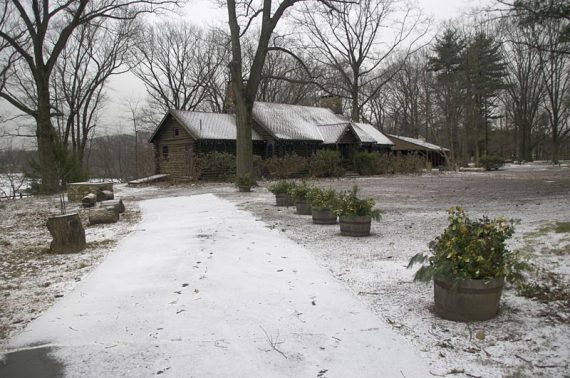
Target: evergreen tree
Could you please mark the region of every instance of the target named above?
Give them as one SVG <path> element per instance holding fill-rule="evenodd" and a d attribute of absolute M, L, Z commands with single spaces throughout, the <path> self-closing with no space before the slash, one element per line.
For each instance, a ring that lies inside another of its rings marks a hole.
<path fill-rule="evenodd" d="M 436 43 L 433 49 L 434 55 L 428 59 L 428 70 L 436 72 L 436 85 L 435 92 L 437 96 L 438 105 L 444 115 L 445 123 L 444 128 L 447 135 L 447 142 L 450 147 L 450 160 L 455 164 L 460 157 L 459 132 L 459 125 L 462 108 L 462 94 L 461 81 L 462 55 L 465 45 L 461 36 L 455 29 L 449 28 L 443 31 L 442 37 L 436 38 Z"/>
<path fill-rule="evenodd" d="M 469 42 L 463 54 L 462 64 L 464 76 L 465 104 L 466 115 L 465 122 L 467 136 L 466 141 L 471 149 L 477 164 L 478 164 L 482 148 L 487 155 L 488 137 L 488 121 L 494 109 L 497 96 L 505 86 L 504 79 L 506 75 L 506 65 L 501 57 L 500 44 L 495 42 L 493 38 L 479 31 Z"/>

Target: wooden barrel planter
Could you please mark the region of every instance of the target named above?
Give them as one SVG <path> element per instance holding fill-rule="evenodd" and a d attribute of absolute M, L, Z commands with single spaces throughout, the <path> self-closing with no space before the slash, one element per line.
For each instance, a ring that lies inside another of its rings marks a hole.
<path fill-rule="evenodd" d="M 296 202 L 295 203 L 296 209 L 296 213 L 302 215 L 312 215 L 312 208 L 310 203 L 305 201 L 298 201 Z"/>
<path fill-rule="evenodd" d="M 371 227 L 371 217 L 369 216 L 345 215 L 339 216 L 340 231 L 343 236 L 351 236 L 356 237 L 369 236 Z"/>
<path fill-rule="evenodd" d="M 333 225 L 337 223 L 337 217 L 335 213 L 331 210 L 329 209 L 322 209 L 312 208 L 312 220 L 314 224 L 331 225 Z"/>
<path fill-rule="evenodd" d="M 468 279 L 464 280 L 452 280 L 439 277 L 434 279 L 434 293 L 435 311 L 437 315 L 445 319 L 456 321 L 479 321 L 491 319 L 497 315 L 504 282 L 504 278 L 472 280 Z"/>
<path fill-rule="evenodd" d="M 275 196 L 276 202 L 276 206 L 292 206 L 294 205 L 293 201 L 290 196 L 286 193 L 276 193 Z"/>

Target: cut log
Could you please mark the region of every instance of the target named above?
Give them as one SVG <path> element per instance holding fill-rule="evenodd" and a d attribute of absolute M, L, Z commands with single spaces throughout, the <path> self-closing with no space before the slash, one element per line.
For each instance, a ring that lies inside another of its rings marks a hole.
<path fill-rule="evenodd" d="M 82 202 L 83 207 L 94 207 L 97 201 L 97 195 L 92 193 L 90 193 L 83 197 Z"/>
<path fill-rule="evenodd" d="M 97 193 L 97 201 L 102 202 L 100 201 L 113 200 L 114 198 L 114 193 L 113 191 L 105 190 L 98 190 Z"/>
<path fill-rule="evenodd" d="M 109 200 L 101 202 L 101 207 L 116 207 L 118 212 L 120 213 L 124 213 L 125 211 L 125 207 L 123 202 L 121 198 L 116 198 L 113 200 Z"/>
<path fill-rule="evenodd" d="M 50 251 L 57 253 L 71 253 L 78 252 L 86 248 L 86 243 L 85 232 L 80 219 L 78 213 L 72 213 L 48 218 L 47 227 L 53 239 L 50 245 Z"/>
<path fill-rule="evenodd" d="M 113 223 L 117 222 L 119 219 L 119 213 L 115 211 L 112 207 L 101 207 L 94 209 L 90 210 L 88 217 L 90 225 L 98 224 Z"/>

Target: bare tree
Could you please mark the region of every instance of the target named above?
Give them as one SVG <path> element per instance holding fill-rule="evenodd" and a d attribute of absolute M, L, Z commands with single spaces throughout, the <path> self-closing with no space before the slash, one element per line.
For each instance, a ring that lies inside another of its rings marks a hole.
<path fill-rule="evenodd" d="M 152 102 L 163 112 L 173 109 L 193 110 L 203 106 L 206 99 L 212 95 L 210 84 L 219 78 L 220 72 L 224 71 L 227 64 L 228 49 L 219 45 L 220 41 L 211 36 L 198 27 L 185 23 L 166 22 L 145 28 L 135 46 L 134 53 L 136 64 L 133 68 L 133 72 L 145 85 Z"/>
<path fill-rule="evenodd" d="M 283 0 L 275 3 L 270 0 L 255 1 L 247 0 L 227 0 L 228 18 L 230 30 L 231 47 L 230 78 L 235 106 L 237 125 L 236 154 L 238 177 L 252 174 L 253 170 L 252 135 L 252 112 L 254 102 L 257 96 L 272 35 L 279 22 L 287 10 L 303 0 Z M 251 64 L 245 65 L 242 48 L 242 38 L 258 20 L 259 32 L 256 39 L 256 45 Z M 335 5 L 342 4 L 344 0 L 315 0 L 327 6 L 332 11 L 336 11 Z M 247 77 L 244 72 L 248 72 Z"/>
<path fill-rule="evenodd" d="M 503 26 L 505 42 L 502 46 L 504 60 L 507 65 L 506 87 L 505 96 L 508 103 L 506 107 L 515 127 L 515 143 L 518 148 L 518 158 L 528 161 L 532 160 L 532 150 L 536 142 L 532 140 L 533 131 L 537 126 L 540 111 L 541 101 L 545 86 L 544 78 L 540 71 L 540 56 L 537 50 L 529 47 L 530 43 L 534 38 L 536 30 L 530 27 L 522 27 L 510 21 L 506 21 Z"/>
<path fill-rule="evenodd" d="M 56 119 L 58 134 L 64 147 L 70 151 L 77 159 L 79 166 L 83 165 L 84 154 L 87 143 L 95 128 L 99 111 L 103 105 L 105 84 L 111 76 L 125 72 L 125 65 L 133 33 L 137 30 L 136 23 L 132 20 L 108 21 L 98 20 L 88 24 L 82 25 L 76 29 L 64 49 L 55 67 L 52 82 L 53 105 L 59 111 Z"/>
<path fill-rule="evenodd" d="M 322 7 L 306 5 L 299 19 L 300 25 L 308 32 L 306 47 L 313 58 L 321 64 L 328 67 L 333 75 L 325 81 L 324 86 L 330 94 L 338 95 L 350 101 L 351 117 L 353 121 L 359 121 L 362 109 L 393 76 L 399 70 L 378 70 L 382 65 L 386 65 L 396 52 L 408 57 L 424 45 L 421 41 L 428 29 L 426 21 L 420 11 L 396 0 L 364 0 L 357 2 L 346 2 L 338 5 L 338 12 L 332 12 Z M 364 94 L 362 88 L 373 82 L 376 88 Z M 387 72 L 391 74 L 379 80 L 380 75 Z M 402 58 L 402 66 L 407 60 Z"/>
<path fill-rule="evenodd" d="M 551 158 L 553 163 L 557 164 L 559 159 L 559 150 L 560 144 L 570 133 L 570 126 L 568 122 L 570 115 L 570 54 L 561 53 L 559 36 L 564 25 L 560 21 L 555 19 L 550 21 L 551 25 L 543 30 L 541 45 L 548 48 L 540 50 L 540 70 L 545 82 L 545 96 L 543 104 L 548 116 L 552 141 L 552 154 Z"/>
<path fill-rule="evenodd" d="M 58 2 L 41 0 L 25 3 L 20 0 L 3 1 L 3 16 L 0 28 L 0 40 L 10 47 L 2 54 L 13 54 L 24 63 L 15 68 L 11 68 L 7 76 L 9 82 L 0 89 L 0 96 L 22 112 L 35 118 L 39 162 L 42 179 L 42 187 L 45 192 L 56 192 L 59 186 L 56 162 L 56 157 L 59 140 L 52 122 L 54 111 L 51 92 L 51 79 L 56 64 L 75 30 L 82 25 L 107 19 L 133 19 L 144 13 L 155 12 L 169 5 L 178 3 L 178 0 L 82 0 Z M 6 89 L 14 85 L 20 87 L 21 91 L 16 93 Z"/>

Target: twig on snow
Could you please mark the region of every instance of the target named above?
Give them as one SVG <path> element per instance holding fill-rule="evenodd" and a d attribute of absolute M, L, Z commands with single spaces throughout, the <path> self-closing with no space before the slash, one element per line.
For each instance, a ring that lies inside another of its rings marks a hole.
<path fill-rule="evenodd" d="M 516 357 L 524 361 L 525 362 L 532 364 L 533 363 L 529 360 L 517 354 L 515 354 L 515 358 Z"/>
<path fill-rule="evenodd" d="M 277 346 L 283 343 L 285 341 L 279 341 L 279 330 L 277 330 L 277 334 L 274 340 L 261 325 L 259 326 L 265 335 L 268 343 L 274 351 L 278 352 L 280 354 L 286 359 L 288 359 L 288 358 L 285 354 L 285 353 L 278 349 Z"/>

